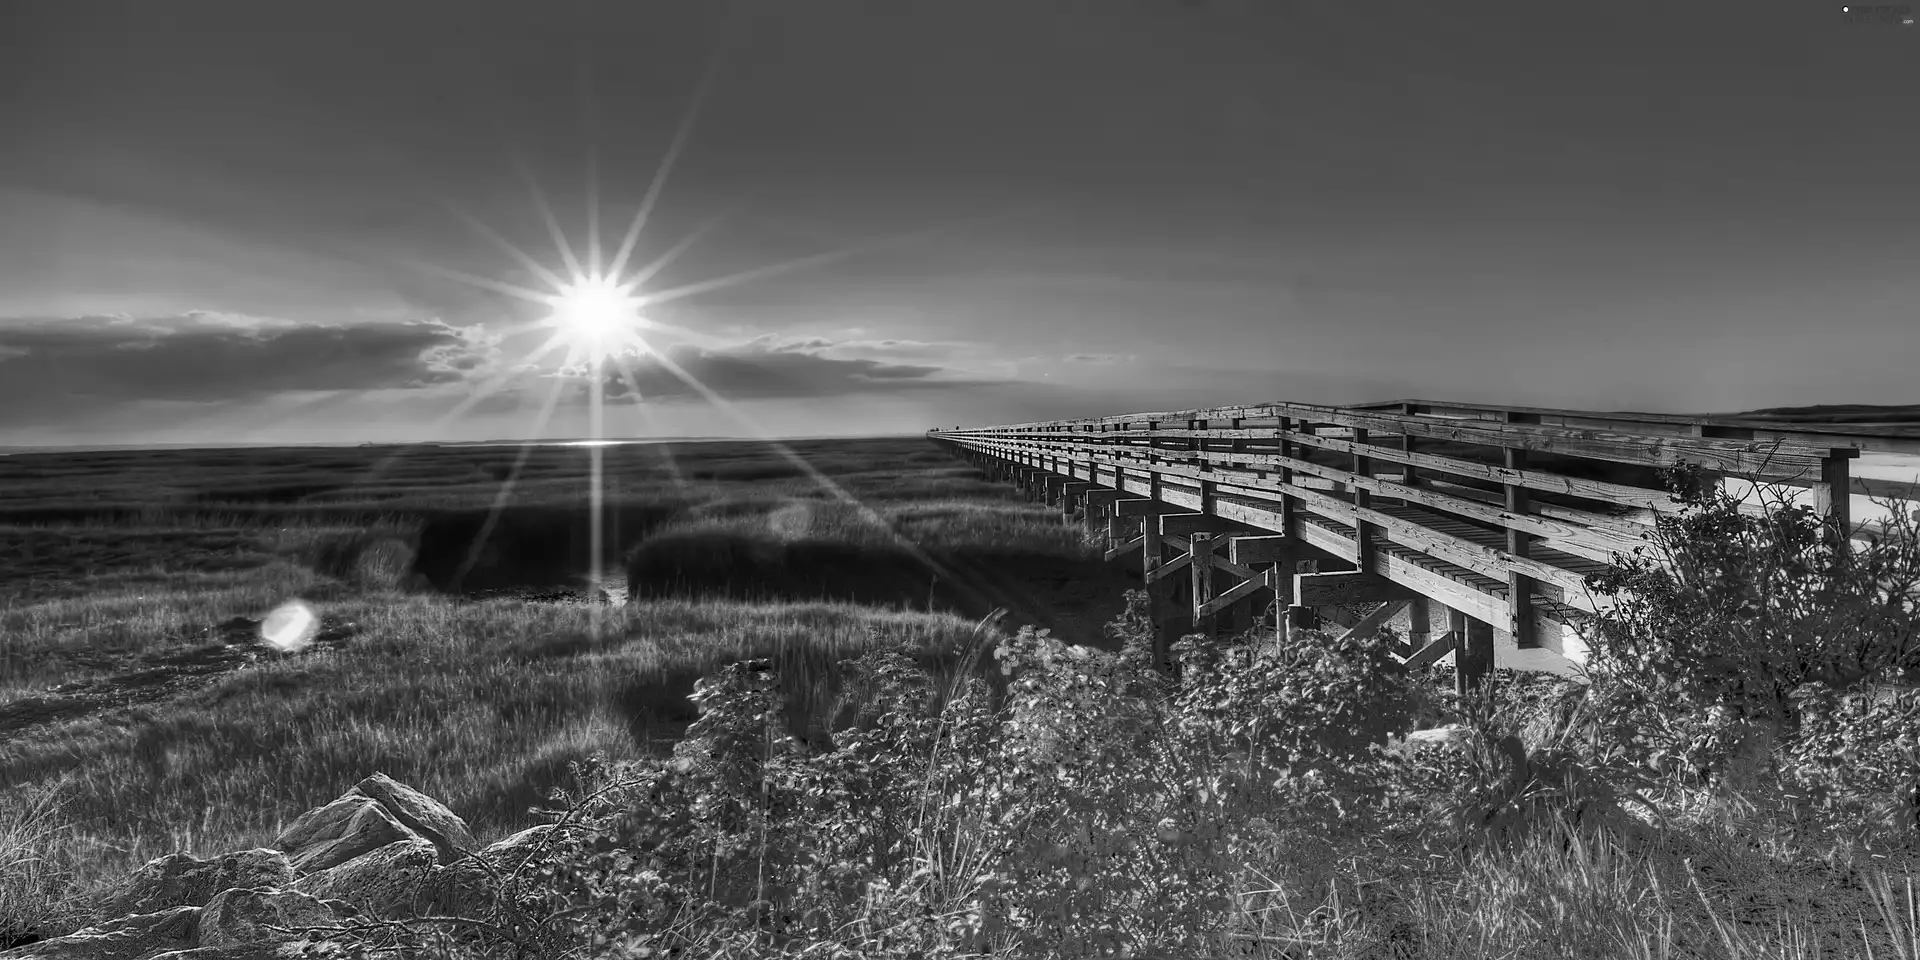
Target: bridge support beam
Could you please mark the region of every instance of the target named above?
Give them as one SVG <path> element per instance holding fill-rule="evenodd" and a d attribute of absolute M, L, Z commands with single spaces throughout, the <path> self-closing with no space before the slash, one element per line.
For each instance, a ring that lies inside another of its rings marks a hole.
<path fill-rule="evenodd" d="M 1087 491 L 1083 498 L 1085 521 L 1090 532 L 1103 535 L 1103 548 L 1110 549 L 1114 547 L 1120 533 L 1115 527 L 1116 518 L 1111 511 L 1112 504 L 1126 494 L 1118 490 L 1098 488 Z"/>
<path fill-rule="evenodd" d="M 1061 486 L 1061 498 L 1060 503 L 1064 525 L 1071 525 L 1080 518 L 1082 505 L 1081 498 L 1096 485 L 1086 481 L 1066 481 Z"/>

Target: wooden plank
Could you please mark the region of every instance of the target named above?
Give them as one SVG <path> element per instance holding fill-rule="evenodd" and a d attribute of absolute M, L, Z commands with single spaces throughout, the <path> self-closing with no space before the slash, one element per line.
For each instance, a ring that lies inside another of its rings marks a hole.
<path fill-rule="evenodd" d="M 1232 526 L 1230 522 L 1216 515 L 1197 513 L 1163 514 L 1158 518 L 1160 534 L 1164 537 L 1170 537 L 1196 535 L 1201 533 L 1224 532 L 1230 530 Z"/>
<path fill-rule="evenodd" d="M 1183 505 L 1171 504 L 1147 498 L 1128 498 L 1116 500 L 1113 506 L 1116 515 L 1122 517 L 1155 517 L 1167 514 L 1189 513 L 1191 508 Z"/>
<path fill-rule="evenodd" d="M 1085 493 L 1086 507 L 1089 513 L 1105 513 L 1109 506 L 1126 495 L 1121 491 L 1114 489 L 1092 489 Z"/>
<path fill-rule="evenodd" d="M 1509 562 L 1525 573 L 1562 589 L 1584 589 L 1584 574 L 1528 558 L 1511 558 L 1502 550 L 1459 538 L 1420 524 L 1410 523 L 1376 511 L 1369 511 L 1369 519 L 1376 519 L 1394 540 L 1427 552 L 1497 580 L 1505 580 Z M 1278 524 L 1274 512 L 1237 503 L 1230 508 L 1228 499 L 1223 497 L 1215 505 L 1219 516 L 1272 529 Z M 1321 514 L 1351 521 L 1354 508 L 1315 492 L 1295 489 L 1293 493 Z M 1184 499 L 1188 505 L 1198 506 L 1199 497 L 1195 495 Z"/>
<path fill-rule="evenodd" d="M 1104 556 L 1105 561 L 1110 562 L 1142 548 L 1145 542 L 1144 538 L 1136 537 L 1106 550 Z"/>
<path fill-rule="evenodd" d="M 1457 641 L 1457 634 L 1449 631 L 1414 653 L 1403 661 L 1402 666 L 1409 670 L 1418 669 L 1435 663 L 1448 654 L 1453 652 Z"/>
<path fill-rule="evenodd" d="M 1150 584 L 1158 582 L 1190 566 L 1193 559 L 1191 553 L 1185 553 L 1170 561 L 1164 561 L 1154 566 L 1152 570 L 1145 575 L 1146 582 Z"/>
<path fill-rule="evenodd" d="M 1458 635 L 1455 653 L 1455 684 L 1457 693 L 1464 694 L 1487 679 L 1494 665 L 1494 647 L 1493 628 L 1490 624 L 1456 611 L 1452 632 Z"/>
<path fill-rule="evenodd" d="M 1651 466 L 1671 466 L 1682 459 L 1718 469 L 1767 475 L 1805 475 L 1824 454 L 1823 449 L 1788 443 L 1640 435 L 1604 430 L 1528 425 L 1495 424 L 1490 421 L 1452 421 L 1371 411 L 1363 413 L 1311 404 L 1278 403 L 1261 405 L 1263 412 L 1239 411 L 1246 418 L 1291 416 L 1311 422 L 1468 443 Z M 1182 439 L 1193 435 L 1194 429 L 1165 428 L 1149 431 L 1112 431 L 1114 436 L 1140 436 L 1152 439 Z M 1250 431 L 1253 438 L 1272 438 L 1271 428 L 1246 428 L 1240 431 L 1205 430 L 1206 435 L 1224 440 Z"/>
<path fill-rule="evenodd" d="M 1613 552 L 1623 548 L 1620 538 L 1610 530 L 1596 530 L 1573 522 L 1551 519 L 1542 511 L 1520 513 L 1489 504 L 1485 498 L 1463 496 L 1459 491 L 1470 488 L 1428 480 L 1424 486 L 1415 486 L 1298 460 L 1288 466 L 1296 470 L 1313 472 L 1329 480 L 1343 483 L 1379 496 L 1394 498 L 1521 531 L 1569 545 L 1569 552 L 1606 562 Z M 1273 489 L 1282 485 L 1278 482 L 1244 477 L 1223 470 L 1221 483 L 1239 486 L 1244 484 L 1253 489 Z M 1605 519 L 1591 512 L 1568 509 L 1561 512 L 1570 517 Z M 1473 491 L 1497 499 L 1498 495 L 1489 492 Z"/>
<path fill-rule="evenodd" d="M 1850 502 L 1849 458 L 1834 455 L 1822 462 L 1818 485 L 1815 489 L 1814 511 L 1830 523 L 1828 531 L 1837 551 L 1842 549 L 1852 528 Z"/>
<path fill-rule="evenodd" d="M 1415 594 L 1411 589 L 1377 573 L 1368 571 L 1343 572 L 1294 575 L 1293 603 L 1303 606 L 1316 606 L 1375 603 L 1412 599 Z"/>
<path fill-rule="evenodd" d="M 1299 548 L 1297 538 L 1280 535 L 1264 536 L 1233 536 L 1228 541 L 1228 557 L 1232 562 L 1245 565 L 1283 562 L 1298 554 Z"/>
<path fill-rule="evenodd" d="M 1504 608 L 1504 600 L 1419 566 L 1383 551 L 1382 567 L 1372 571 L 1399 583 L 1404 584 L 1450 607 L 1471 611 L 1489 618 L 1498 617 Z M 1311 523 L 1305 523 L 1299 528 L 1302 540 L 1321 550 L 1351 559 L 1353 554 L 1351 542 L 1338 534 Z"/>
<path fill-rule="evenodd" d="M 1245 580 L 1220 594 L 1208 602 L 1202 612 L 1206 615 L 1210 616 L 1253 595 L 1263 589 L 1273 589 L 1273 582 L 1277 575 L 1272 571 L 1263 571 L 1259 577 L 1249 580 Z"/>
<path fill-rule="evenodd" d="M 1519 412 L 1540 415 L 1545 422 L 1565 418 L 1572 426 L 1585 421 L 1635 425 L 1658 424 L 1679 428 L 1697 426 L 1748 430 L 1759 440 L 1774 439 L 1767 434 L 1777 434 L 1809 446 L 1823 446 L 1834 436 L 1871 443 L 1876 440 L 1915 443 L 1915 449 L 1889 449 L 1884 452 L 1920 452 L 1920 433 L 1910 426 L 1880 426 L 1857 424 L 1800 423 L 1756 417 L 1628 412 L 1623 411 L 1603 412 L 1502 405 L 1468 405 L 1445 402 L 1415 400 L 1366 406 L 1371 407 L 1409 405 L 1426 412 L 1441 413 L 1453 411 L 1491 413 Z"/>
<path fill-rule="evenodd" d="M 1531 504 L 1534 511 L 1542 516 L 1565 521 L 1586 528 L 1590 537 L 1611 536 L 1617 541 L 1635 545 L 1654 529 L 1658 513 L 1638 507 L 1615 507 L 1613 513 L 1603 513 L 1536 501 Z M 1423 478 L 1423 484 L 1456 498 L 1499 505 L 1505 500 L 1501 493 L 1450 482 Z"/>
<path fill-rule="evenodd" d="M 1515 569 L 1508 572 L 1508 629 L 1519 649 L 1533 649 L 1539 646 L 1534 630 L 1531 602 L 1534 586 L 1531 578 Z M 1527 489 L 1510 483 L 1504 486 L 1504 505 L 1508 514 L 1518 517 L 1528 513 L 1529 502 Z M 1508 524 L 1505 545 L 1508 553 L 1516 557 L 1525 558 L 1530 557 L 1533 537 L 1527 532 Z M 1523 469 L 1527 464 L 1527 454 L 1524 450 L 1504 449 L 1504 467 L 1516 470 Z M 1538 421 L 1538 415 L 1508 412 L 1502 415 L 1507 422 L 1523 422 L 1525 417 Z"/>
<path fill-rule="evenodd" d="M 1410 453 L 1383 447 L 1372 447 L 1368 454 L 1372 459 L 1389 461 L 1500 484 L 1516 484 L 1539 492 L 1578 497 L 1663 513 L 1678 513 L 1684 508 L 1664 490 L 1572 477 L 1539 470 L 1514 471 L 1497 465 L 1427 453 Z M 1318 475 L 1331 476 L 1351 472 L 1294 457 L 1250 451 L 1238 457 L 1252 466 L 1310 468 Z M 1338 452 L 1354 453 L 1355 445 L 1350 441 L 1294 431 L 1286 441 Z M 1104 459 L 1111 455 L 1112 448 L 1094 445 L 1079 454 L 1092 459 Z"/>
<path fill-rule="evenodd" d="M 1202 531 L 1191 534 L 1189 551 L 1191 578 L 1190 594 L 1193 623 L 1196 629 L 1211 637 L 1217 633 L 1218 619 L 1207 615 L 1207 605 L 1214 597 L 1214 578 L 1212 565 L 1201 560 L 1211 558 L 1213 548 L 1212 533 Z"/>
<path fill-rule="evenodd" d="M 1360 415 L 1327 408 L 1328 413 L 1313 420 L 1396 435 L 1407 435 L 1496 448 L 1512 448 L 1556 455 L 1656 467 L 1670 467 L 1681 461 L 1698 463 L 1713 469 L 1773 477 L 1808 476 L 1828 450 L 1780 441 L 1752 441 L 1656 435 L 1635 435 L 1596 430 L 1582 430 L 1533 424 L 1521 425 L 1375 413 Z M 1210 438 L 1231 439 L 1237 435 L 1256 440 L 1273 440 L 1281 433 L 1273 427 L 1251 427 L 1238 430 L 1175 428 L 1130 431 L 1110 436 L 1183 442 L 1200 433 Z M 1311 409 L 1301 405 L 1284 405 L 1288 408 Z"/>
<path fill-rule="evenodd" d="M 1411 598 L 1383 603 L 1365 616 L 1345 633 L 1341 635 L 1340 639 L 1356 638 L 1370 635 L 1412 603 Z"/>
<path fill-rule="evenodd" d="M 1510 570 L 1517 570 L 1544 582 L 1568 589 L 1582 589 L 1585 583 L 1582 576 L 1540 561 L 1517 557 L 1432 528 L 1404 520 L 1379 510 L 1357 508 L 1321 494 L 1303 490 L 1292 492 L 1317 513 L 1352 523 L 1362 519 L 1373 522 L 1391 539 L 1497 580 L 1505 580 Z"/>

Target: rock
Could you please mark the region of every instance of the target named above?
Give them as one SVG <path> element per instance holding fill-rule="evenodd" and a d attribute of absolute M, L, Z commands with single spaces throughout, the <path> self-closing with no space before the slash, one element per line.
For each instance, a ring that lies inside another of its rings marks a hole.
<path fill-rule="evenodd" d="M 417 903 L 437 862 L 437 852 L 432 844 L 422 839 L 411 838 L 390 844 L 340 864 L 312 873 L 296 881 L 289 889 L 323 899 L 342 901 L 375 916 L 389 919 L 420 914 Z"/>
<path fill-rule="evenodd" d="M 1449 724 L 1442 727 L 1410 732 L 1405 738 L 1408 745 L 1433 746 L 1456 746 L 1464 741 L 1468 730 L 1461 724 Z"/>
<path fill-rule="evenodd" d="M 440 866 L 434 845 L 418 838 L 401 841 L 298 880 L 290 888 L 385 919 L 435 914 L 446 915 L 487 906 L 492 899 L 488 874 L 469 860 L 454 866 Z"/>
<path fill-rule="evenodd" d="M 136 870 L 115 892 L 101 902 L 101 913 L 109 916 L 148 913 L 176 906 L 203 906 L 219 891 L 234 887 L 280 887 L 294 879 L 293 867 L 285 854 L 276 850 L 257 848 L 228 854 L 212 859 L 200 859 L 187 854 L 175 854 L 152 860 Z"/>
<path fill-rule="evenodd" d="M 438 849 L 441 863 L 454 863 L 479 846 L 465 821 L 439 801 L 381 773 L 375 773 L 355 785 L 350 792 L 368 797 L 380 803 L 392 817 L 419 836 L 431 842 Z"/>
<path fill-rule="evenodd" d="M 389 813 L 381 803 L 363 795 L 348 794 L 328 804 L 301 815 L 275 840 L 275 846 L 287 852 L 297 873 L 303 875 L 334 866 L 398 841 L 413 838 L 413 834 Z"/>
<path fill-rule="evenodd" d="M 0 953 L 3 960 L 146 960 L 158 954 L 197 946 L 203 907 L 181 906 L 151 913 L 131 915 L 80 930 L 72 934 L 27 945 Z"/>
<path fill-rule="evenodd" d="M 266 888 L 232 888 L 220 892 L 203 908 L 199 926 L 199 947 L 222 947 L 299 939 L 306 935 L 293 930 L 273 928 L 302 928 L 333 925 L 338 922 L 331 910 L 316 897 L 297 891 Z"/>
<path fill-rule="evenodd" d="M 549 823 L 528 828 L 499 841 L 485 848 L 480 855 L 502 872 L 510 872 L 516 869 L 532 855 L 548 846 L 547 837 L 554 827 Z"/>

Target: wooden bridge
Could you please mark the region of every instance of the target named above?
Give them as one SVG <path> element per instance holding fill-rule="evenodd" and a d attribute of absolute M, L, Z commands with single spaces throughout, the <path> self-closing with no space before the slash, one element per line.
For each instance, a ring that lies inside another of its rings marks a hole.
<path fill-rule="evenodd" d="M 1484 406 L 1412 400 L 1347 407 L 1276 403 L 929 432 L 983 470 L 1102 532 L 1109 561 L 1139 555 L 1153 610 L 1159 654 L 1183 632 L 1245 631 L 1270 612 L 1279 635 L 1333 621 L 1350 630 L 1374 630 L 1392 623 L 1409 639 L 1399 652 L 1410 666 L 1452 658 L 1458 682 L 1471 683 L 1494 665 L 1567 672 L 1585 658 L 1578 625 L 1603 603 L 1583 582 L 1641 544 L 1659 515 L 1680 511 L 1656 473 L 1684 462 L 1698 465 L 1725 483 L 1779 485 L 1829 517 L 1853 538 L 1872 536 L 1878 525 L 1852 516 L 1855 496 L 1914 499 L 1903 485 L 1852 475 L 1859 456 L 1911 458 L 1920 473 L 1920 430 L 1910 426 L 1826 426 L 1759 419 Z"/>

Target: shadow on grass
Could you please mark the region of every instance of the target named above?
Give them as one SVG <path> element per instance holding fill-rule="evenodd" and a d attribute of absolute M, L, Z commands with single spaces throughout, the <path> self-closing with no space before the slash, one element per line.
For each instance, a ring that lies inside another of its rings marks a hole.
<path fill-rule="evenodd" d="M 488 530 L 489 509 L 434 511 L 425 517 L 414 545 L 413 572 L 422 575 L 436 591 L 454 594 L 473 594 L 510 590 L 537 590 L 580 586 L 580 575 L 591 568 L 591 511 L 584 507 L 515 507 L 501 511 Z M 603 557 L 617 557 L 623 546 L 640 540 L 686 507 L 680 503 L 646 503 L 642 504 L 608 504 L 603 515 Z"/>
<path fill-rule="evenodd" d="M 837 601 L 875 607 L 953 613 L 973 620 L 1004 607 L 1014 622 L 1045 625 L 1070 643 L 1094 643 L 1101 638 L 1100 626 L 1118 615 L 1123 606 L 1124 572 L 1099 560 L 1006 548 L 960 547 L 920 550 L 896 545 L 801 539 L 786 541 L 732 531 L 672 531 L 642 542 L 626 556 L 629 598 L 721 598 L 745 602 Z"/>

